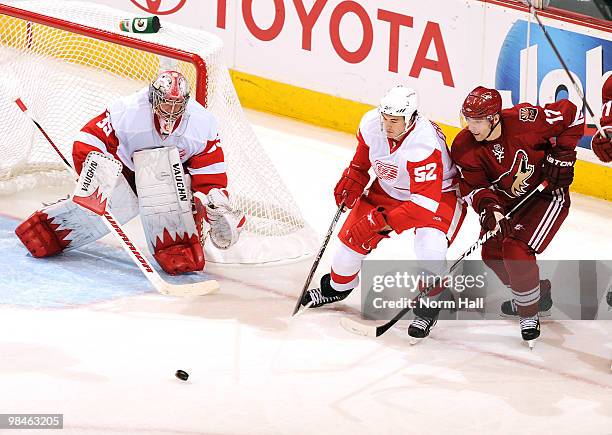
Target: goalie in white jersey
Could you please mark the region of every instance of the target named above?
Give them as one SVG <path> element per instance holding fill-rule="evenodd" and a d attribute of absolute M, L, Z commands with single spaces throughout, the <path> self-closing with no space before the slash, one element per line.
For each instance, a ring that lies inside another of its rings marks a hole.
<path fill-rule="evenodd" d="M 356 153 L 335 188 L 334 193 L 337 206 L 344 200 L 345 207 L 352 209 L 339 233 L 341 243 L 332 260 L 331 273 L 323 276 L 319 288 L 309 290 L 304 296 L 301 304 L 317 307 L 344 299 L 358 285 L 361 262 L 377 245 L 393 231 L 399 233 L 414 228 L 416 235 L 414 249 L 417 259 L 445 262 L 447 249 L 457 233 L 466 213 L 466 206 L 457 195 L 456 177 L 457 170 L 450 158 L 445 138 L 438 126 L 417 112 L 418 98 L 415 90 L 400 85 L 391 89 L 382 99 L 379 107 L 368 112 L 362 118 L 357 135 L 358 143 Z M 415 308 L 415 318 L 409 329 L 410 336 L 417 339 L 426 337 L 437 320 L 439 309 L 429 308 Z M 434 298 L 442 292 L 441 287 L 429 292 L 429 297 Z M 377 176 L 366 191 L 370 179 L 370 167 Z"/>
<path fill-rule="evenodd" d="M 17 227 L 16 234 L 34 257 L 46 257 L 77 248 L 100 238 L 108 232 L 99 215 L 108 207 L 122 224 L 140 214 L 149 247 L 158 263 L 167 273 L 176 274 L 202 270 L 205 262 L 201 238 L 205 219 L 209 226 L 211 240 L 216 247 L 224 249 L 235 243 L 245 220 L 244 215 L 230 207 L 225 162 L 216 120 L 210 112 L 197 102 L 189 98 L 189 84 L 183 75 L 175 71 L 163 71 L 149 87 L 111 103 L 107 110 L 92 119 L 82 128 L 73 145 L 74 169 L 81 174 L 72 200 L 63 200 L 37 211 Z M 79 197 L 80 189 L 94 194 Z"/>

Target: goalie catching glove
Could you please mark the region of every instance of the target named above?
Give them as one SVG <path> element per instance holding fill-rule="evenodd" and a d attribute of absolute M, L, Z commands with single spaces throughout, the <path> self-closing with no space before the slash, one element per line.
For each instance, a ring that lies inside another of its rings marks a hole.
<path fill-rule="evenodd" d="M 194 192 L 196 211 L 196 215 L 203 215 L 203 217 L 210 227 L 209 233 L 211 241 L 216 248 L 221 249 L 227 249 L 233 245 L 238 241 L 240 233 L 246 221 L 246 217 L 242 211 L 233 209 L 229 201 L 228 194 L 225 189 L 212 188 L 206 196 L 200 192 Z M 197 217 L 195 221 L 202 222 Z"/>

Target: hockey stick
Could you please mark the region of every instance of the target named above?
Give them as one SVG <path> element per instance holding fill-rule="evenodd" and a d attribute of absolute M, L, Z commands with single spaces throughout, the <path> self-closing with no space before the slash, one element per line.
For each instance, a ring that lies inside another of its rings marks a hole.
<path fill-rule="evenodd" d="M 372 337 L 378 337 L 382 335 L 413 309 L 409 303 L 406 308 L 404 308 L 394 317 L 389 321 L 379 326 L 370 325 L 348 318 L 341 318 L 340 323 L 344 329 L 355 334 Z M 446 273 L 446 275 L 450 275 L 463 261 L 467 257 L 496 234 L 492 231 L 488 231 L 476 242 L 456 260 Z M 543 181 L 506 214 L 504 218 L 508 219 L 528 200 L 537 192 L 542 192 L 548 185 L 548 181 Z M 436 286 L 432 284 L 423 291 L 418 294 L 414 301 L 418 301 L 421 297 L 426 296 Z"/>
<path fill-rule="evenodd" d="M 344 210 L 344 198 L 338 207 L 338 208 L 330 225 L 323 243 L 314 261 L 299 297 L 296 302 L 292 315 L 293 316 L 299 311 L 301 304 L 302 299 L 308 289 L 313 277 L 316 270 L 325 250 L 330 239 L 333 233 L 335 227 L 341 215 Z"/>
<path fill-rule="evenodd" d="M 102 215 L 103 221 L 111 233 L 121 242 L 121 246 L 126 250 L 132 259 L 157 291 L 161 294 L 175 296 L 200 296 L 215 292 L 219 290 L 219 285 L 217 281 L 213 280 L 209 280 L 197 283 L 183 284 L 171 284 L 163 280 L 159 274 L 135 245 L 131 241 L 113 215 L 108 210 Z M 76 174 L 75 170 L 43 128 L 32 116 L 28 111 L 27 107 L 19 97 L 14 101 L 21 110 L 36 126 L 51 146 L 60 157 L 72 173 Z"/>
<path fill-rule="evenodd" d="M 602 128 L 600 123 L 587 101 L 585 95 L 570 72 L 568 67 L 550 36 L 541 21 L 531 0 L 524 0 L 528 3 L 530 12 L 535 18 L 539 26 L 543 32 L 548 42 L 569 78 L 573 85 L 577 93 L 582 100 L 584 106 L 587 110 L 592 118 L 595 125 L 598 131 L 603 138 L 608 137 Z"/>

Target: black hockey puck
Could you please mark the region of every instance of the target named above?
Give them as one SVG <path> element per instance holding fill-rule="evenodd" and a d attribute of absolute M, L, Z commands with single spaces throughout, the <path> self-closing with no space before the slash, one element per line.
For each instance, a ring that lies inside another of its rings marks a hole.
<path fill-rule="evenodd" d="M 180 369 L 176 371 L 175 376 L 179 379 L 183 381 L 187 381 L 189 374 L 185 371 Z"/>

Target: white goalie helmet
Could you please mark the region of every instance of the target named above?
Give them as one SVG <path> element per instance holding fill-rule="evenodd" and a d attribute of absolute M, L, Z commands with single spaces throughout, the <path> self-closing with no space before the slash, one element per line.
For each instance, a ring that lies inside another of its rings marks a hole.
<path fill-rule="evenodd" d="M 404 116 L 407 123 L 418 108 L 418 96 L 415 89 L 399 85 L 390 89 L 381 99 L 379 107 L 379 112 L 382 114 L 386 114 L 392 116 Z"/>
<path fill-rule="evenodd" d="M 173 130 L 175 122 L 185 111 L 190 95 L 189 85 L 186 79 L 180 72 L 170 70 L 161 72 L 149 87 L 149 102 L 151 103 L 153 111 L 158 117 L 162 134 L 170 134 Z"/>

